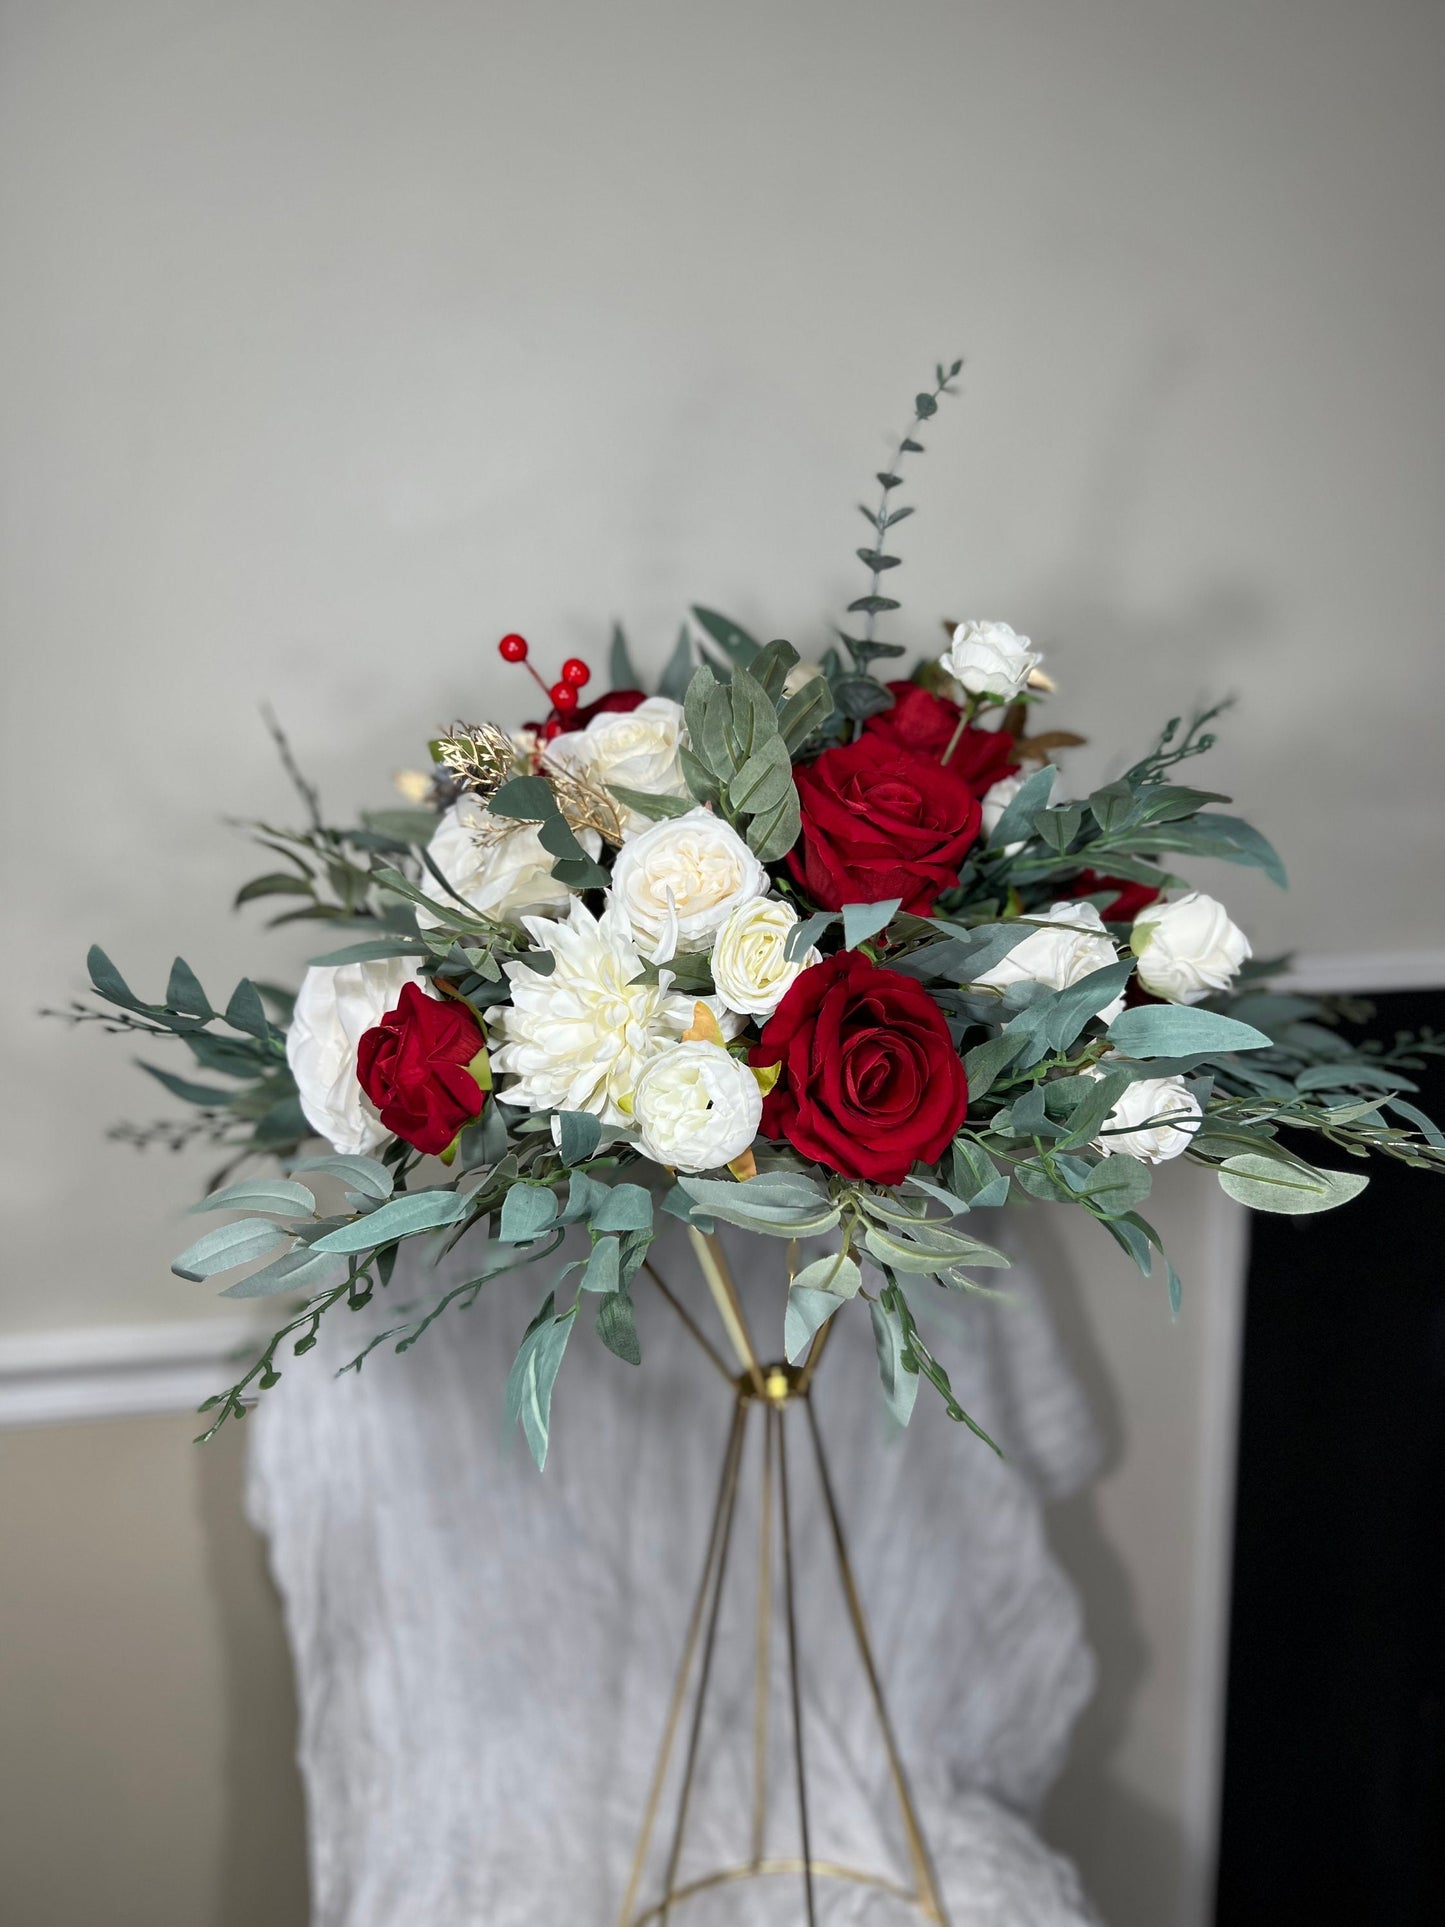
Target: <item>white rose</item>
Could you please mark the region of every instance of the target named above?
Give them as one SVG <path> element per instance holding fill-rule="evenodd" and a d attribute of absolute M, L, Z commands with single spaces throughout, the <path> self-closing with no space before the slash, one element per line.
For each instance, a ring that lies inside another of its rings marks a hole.
<path fill-rule="evenodd" d="M 1093 1148 L 1106 1155 L 1120 1152 L 1154 1165 L 1174 1158 L 1187 1149 L 1202 1116 L 1201 1106 L 1180 1077 L 1140 1080 L 1130 1084 L 1109 1114 Z"/>
<path fill-rule="evenodd" d="M 1002 988 L 1019 982 L 1035 981 L 1059 990 L 1117 961 L 1117 952 L 1105 929 L 1098 910 L 1088 902 L 1056 902 L 1047 912 L 1047 922 L 1017 944 L 1000 962 L 973 981 Z M 1123 1008 L 1122 994 L 1098 1014 L 1107 1025 Z"/>
<path fill-rule="evenodd" d="M 642 1150 L 658 1163 L 686 1171 L 721 1168 L 742 1155 L 753 1144 L 762 1116 L 762 1094 L 752 1070 L 715 1043 L 695 1041 L 680 1043 L 651 1058 L 636 1081 L 632 1112 Z"/>
<path fill-rule="evenodd" d="M 650 697 L 630 712 L 603 712 L 593 717 L 583 730 L 564 733 L 555 738 L 546 752 L 552 760 L 565 763 L 605 787 L 618 786 L 650 794 L 683 798 L 689 796 L 677 753 L 685 738 L 682 705 L 665 697 Z M 624 829 L 642 829 L 651 819 L 633 810 L 621 808 Z"/>
<path fill-rule="evenodd" d="M 954 629 L 949 649 L 938 659 L 942 667 L 970 694 L 992 696 L 1008 702 L 1019 696 L 1042 657 L 1030 648 L 1030 638 L 1017 635 L 1007 623 L 988 621 L 965 621 Z"/>
<path fill-rule="evenodd" d="M 1145 988 L 1158 997 L 1181 1004 L 1194 1004 L 1214 992 L 1228 988 L 1244 962 L 1252 953 L 1248 940 L 1219 902 L 1202 893 L 1192 892 L 1173 902 L 1149 906 L 1134 919 L 1130 945 L 1138 961 L 1138 978 Z"/>
<path fill-rule="evenodd" d="M 303 980 L 286 1037 L 286 1053 L 307 1122 L 340 1153 L 367 1155 L 388 1141 L 392 1134 L 381 1125 L 378 1112 L 363 1091 L 355 1071 L 360 1037 L 398 1005 L 404 984 L 420 981 L 416 960 L 400 957 L 343 966 L 310 966 Z"/>
<path fill-rule="evenodd" d="M 474 794 L 466 793 L 445 812 L 429 844 L 428 855 L 455 892 L 480 915 L 503 921 L 515 921 L 524 916 L 566 906 L 570 893 L 567 886 L 550 875 L 554 857 L 541 846 L 538 825 L 492 816 Z M 447 905 L 456 903 L 428 868 L 421 877 L 419 887 L 431 898 Z M 600 851 L 600 839 L 594 831 L 581 831 L 578 839 L 595 860 Z M 417 906 L 417 922 L 424 927 L 436 927 L 439 919 Z"/>
<path fill-rule="evenodd" d="M 718 932 L 711 959 L 714 984 L 722 1001 L 730 1010 L 760 1018 L 770 1016 L 801 972 L 820 959 L 816 948 L 790 961 L 785 954 L 787 941 L 799 918 L 790 905 L 774 899 L 755 899 L 734 909 Z"/>
<path fill-rule="evenodd" d="M 735 908 L 767 893 L 768 874 L 740 836 L 722 819 L 700 806 L 681 817 L 661 820 L 640 832 L 626 837 L 616 859 L 612 879 L 612 902 L 621 908 L 638 943 L 653 963 L 664 963 L 680 952 L 708 951 L 716 933 Z"/>

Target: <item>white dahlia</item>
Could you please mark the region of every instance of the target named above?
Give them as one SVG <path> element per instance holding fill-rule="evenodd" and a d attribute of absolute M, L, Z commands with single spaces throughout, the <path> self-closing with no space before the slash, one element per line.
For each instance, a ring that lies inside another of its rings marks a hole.
<path fill-rule="evenodd" d="M 696 1000 L 671 991 L 671 972 L 659 971 L 657 983 L 642 981 L 645 965 L 622 911 L 613 905 L 595 918 L 579 897 L 573 899 L 566 922 L 530 916 L 521 920 L 536 944 L 552 953 L 555 968 L 545 976 L 516 961 L 505 966 L 512 1001 L 491 1011 L 492 1069 L 516 1080 L 498 1094 L 504 1102 L 532 1110 L 589 1111 L 614 1128 L 630 1127 L 634 1091 L 644 1066 L 694 1024 Z M 724 1036 L 737 1027 L 722 1023 Z"/>

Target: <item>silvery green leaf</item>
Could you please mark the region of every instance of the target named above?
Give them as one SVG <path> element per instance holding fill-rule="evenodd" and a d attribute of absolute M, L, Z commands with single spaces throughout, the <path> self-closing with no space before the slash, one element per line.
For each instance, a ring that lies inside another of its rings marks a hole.
<path fill-rule="evenodd" d="M 178 957 L 174 960 L 168 983 L 165 1002 L 168 1007 L 183 1014 L 208 1019 L 214 1014 L 203 990 L 194 973 L 182 958 Z"/>
<path fill-rule="evenodd" d="M 1047 764 L 1026 779 L 1020 789 L 1008 804 L 989 838 L 990 848 L 1001 851 L 1012 842 L 1026 839 L 1030 831 L 1034 814 L 1047 806 L 1057 774 L 1055 765 Z"/>
<path fill-rule="evenodd" d="M 294 1161 L 289 1167 L 292 1172 L 317 1171 L 329 1173 L 341 1179 L 355 1191 L 369 1198 L 384 1200 L 392 1195 L 394 1183 L 391 1171 L 378 1160 L 358 1155 L 337 1153 Z"/>
<path fill-rule="evenodd" d="M 411 939 L 398 935 L 393 937 L 364 940 L 307 960 L 313 967 L 328 967 L 382 960 L 400 956 L 425 957 L 428 953 L 426 945 L 418 939 Z"/>
<path fill-rule="evenodd" d="M 786 748 L 778 737 L 773 736 L 750 755 L 727 784 L 727 796 L 730 807 L 737 812 L 755 816 L 778 809 L 794 789 L 792 766 Z"/>
<path fill-rule="evenodd" d="M 557 801 L 550 785 L 539 775 L 524 775 L 511 778 L 499 787 L 487 806 L 490 813 L 502 817 L 524 821 L 541 822 L 559 814 Z"/>
<path fill-rule="evenodd" d="M 374 1213 L 341 1227 L 315 1242 L 313 1250 L 348 1252 L 364 1250 L 408 1236 L 459 1222 L 470 1213 L 473 1204 L 468 1197 L 447 1187 L 403 1194 L 394 1198 Z"/>
<path fill-rule="evenodd" d="M 241 1181 L 211 1194 L 188 1209 L 191 1214 L 224 1209 L 247 1209 L 286 1217 L 311 1216 L 316 1208 L 315 1196 L 304 1184 L 279 1178 L 258 1178 Z"/>
<path fill-rule="evenodd" d="M 1134 1212 L 1115 1218 L 1106 1218 L 1101 1221 L 1117 1242 L 1133 1259 L 1142 1275 L 1149 1276 L 1152 1271 L 1153 1250 L 1158 1244 L 1157 1236 L 1152 1235 L 1152 1228 Z"/>
<path fill-rule="evenodd" d="M 662 673 L 659 684 L 659 693 L 680 704 L 685 696 L 693 673 L 692 644 L 685 624 L 681 629 L 672 655 Z"/>
<path fill-rule="evenodd" d="M 264 1040 L 272 1034 L 259 993 L 251 980 L 243 978 L 237 985 L 228 1003 L 224 1014 L 225 1020 L 231 1027 Z"/>
<path fill-rule="evenodd" d="M 852 1298 L 861 1287 L 862 1273 L 855 1260 L 839 1251 L 814 1260 L 798 1272 L 791 1281 L 791 1289 L 804 1288 L 812 1291 L 828 1293 L 837 1298 Z"/>
<path fill-rule="evenodd" d="M 586 1173 L 574 1171 L 569 1176 L 567 1201 L 564 1209 L 559 1213 L 557 1223 L 573 1224 L 591 1217 L 608 1197 L 608 1186 Z"/>
<path fill-rule="evenodd" d="M 701 736 L 692 738 L 692 747 L 702 758 L 715 777 L 726 783 L 734 774 L 742 758 L 735 753 L 736 741 L 732 735 L 733 715 L 732 691 L 728 686 L 717 685 L 708 695 L 704 709 Z"/>
<path fill-rule="evenodd" d="M 1263 1032 L 1220 1013 L 1194 1006 L 1159 1004 L 1127 1009 L 1109 1025 L 1108 1037 L 1122 1055 L 1143 1059 L 1196 1054 L 1214 1055 L 1269 1047 L 1272 1040 Z"/>
<path fill-rule="evenodd" d="M 786 961 L 793 962 L 804 956 L 810 948 L 814 947 L 827 929 L 836 919 L 836 912 L 817 912 L 793 926 L 785 942 L 784 953 Z"/>
<path fill-rule="evenodd" d="M 607 784 L 609 794 L 626 807 L 654 820 L 679 817 L 688 814 L 696 805 L 694 799 L 644 792 L 616 784 Z"/>
<path fill-rule="evenodd" d="M 220 1295 L 228 1298 L 247 1299 L 293 1292 L 314 1292 L 337 1282 L 347 1274 L 347 1259 L 342 1255 L 301 1249 L 287 1253 L 262 1269 L 224 1289 Z"/>
<path fill-rule="evenodd" d="M 780 732 L 790 754 L 794 754 L 806 740 L 831 714 L 835 706 L 832 688 L 825 676 L 819 675 L 810 678 L 781 704 L 778 713 Z"/>
<path fill-rule="evenodd" d="M 1131 1210 L 1149 1195 L 1153 1178 L 1150 1167 L 1139 1160 L 1119 1152 L 1101 1159 L 1089 1172 L 1079 1192 L 1108 1216 L 1116 1217 Z"/>
<path fill-rule="evenodd" d="M 248 1217 L 219 1227 L 197 1240 L 172 1262 L 171 1269 L 175 1274 L 192 1281 L 198 1281 L 266 1257 L 287 1241 L 289 1233 L 267 1220 Z"/>
<path fill-rule="evenodd" d="M 784 1171 L 763 1173 L 741 1182 L 708 1179 L 686 1176 L 679 1179 L 681 1186 L 689 1195 L 709 1209 L 737 1202 L 746 1209 L 755 1205 L 773 1208 L 796 1209 L 814 1207 L 827 1202 L 826 1193 L 815 1179 L 804 1174 Z"/>
<path fill-rule="evenodd" d="M 922 1228 L 906 1237 L 875 1224 L 867 1227 L 864 1233 L 864 1242 L 870 1254 L 882 1265 L 897 1270 L 927 1274 L 937 1273 L 956 1265 L 1007 1268 L 1010 1261 L 1004 1254 L 988 1246 L 936 1228 Z"/>
<path fill-rule="evenodd" d="M 1228 1195 L 1250 1208 L 1291 1215 L 1303 1215 L 1331 1209 L 1346 1202 L 1361 1193 L 1369 1181 L 1365 1174 L 1334 1172 L 1286 1164 L 1258 1154 L 1245 1153 L 1227 1160 L 1218 1170 L 1219 1183 Z"/>
<path fill-rule="evenodd" d="M 1419 1130 L 1428 1143 L 1438 1148 L 1445 1148 L 1445 1135 L 1429 1116 L 1412 1104 L 1398 1097 L 1392 1097 L 1386 1101 L 1388 1108 L 1402 1116 Z"/>
<path fill-rule="evenodd" d="M 1040 1039 L 1048 1051 L 1062 1052 L 1071 1045 L 1089 1021 L 1103 1010 L 1123 992 L 1134 969 L 1134 958 L 1126 957 L 1092 972 L 1080 980 L 1037 1001 L 1009 1023 L 1008 1030 L 1025 1030 Z"/>
<path fill-rule="evenodd" d="M 1134 790 L 1127 782 L 1117 781 L 1094 791 L 1087 799 L 1088 807 L 1105 836 L 1125 827 L 1135 814 L 1138 807 Z"/>
<path fill-rule="evenodd" d="M 580 1281 L 581 1290 L 614 1293 L 620 1285 L 620 1246 L 615 1234 L 601 1237 L 594 1245 Z"/>
<path fill-rule="evenodd" d="M 559 1123 L 559 1149 L 564 1164 L 571 1166 L 584 1161 L 596 1152 L 601 1136 L 601 1121 L 594 1113 L 563 1111 L 557 1114 Z"/>
<path fill-rule="evenodd" d="M 844 1300 L 831 1292 L 799 1285 L 795 1280 L 788 1294 L 784 1325 L 784 1353 L 789 1364 L 796 1364 L 808 1348 L 814 1336 L 831 1315 L 839 1309 Z"/>
<path fill-rule="evenodd" d="M 560 1316 L 554 1315 L 555 1296 L 550 1292 L 524 1336 L 508 1377 L 506 1399 L 509 1421 L 520 1422 L 539 1471 L 545 1468 L 550 1428 L 550 1408 L 554 1385 L 575 1317 L 575 1306 Z"/>
<path fill-rule="evenodd" d="M 777 862 L 791 850 L 801 831 L 801 815 L 798 793 L 790 778 L 789 785 L 781 801 L 775 806 L 752 818 L 747 825 L 746 841 L 759 860 L 766 863 Z"/>
<path fill-rule="evenodd" d="M 734 668 L 730 681 L 733 727 L 738 742 L 740 766 L 774 740 L 782 750 L 776 708 L 767 693 L 747 669 L 739 665 Z"/>
<path fill-rule="evenodd" d="M 954 1192 L 972 1208 L 986 1207 L 1002 1202 L 1007 1193 L 1008 1177 L 1000 1172 L 980 1146 L 965 1138 L 954 1140 L 951 1157 L 951 1172 Z M 996 1196 L 1001 1184 L 1003 1196 Z"/>
<path fill-rule="evenodd" d="M 980 1098 L 989 1090 L 1000 1074 L 1028 1048 L 1028 1038 L 1020 1032 L 1004 1031 L 965 1053 L 964 1065 L 970 1100 Z"/>
<path fill-rule="evenodd" d="M 901 907 L 902 898 L 865 903 L 845 904 L 842 908 L 845 948 L 855 948 L 884 929 Z"/>
<path fill-rule="evenodd" d="M 609 676 L 612 692 L 641 688 L 639 676 L 632 662 L 626 637 L 620 623 L 614 623 L 610 641 L 609 660 Z"/>
<path fill-rule="evenodd" d="M 591 1227 L 596 1232 L 630 1232 L 650 1229 L 652 1224 L 652 1196 L 644 1187 L 630 1183 L 620 1183 L 607 1189 L 606 1195 L 591 1215 Z"/>
<path fill-rule="evenodd" d="M 1173 1264 L 1166 1258 L 1165 1260 L 1171 1316 L 1175 1319 L 1179 1317 L 1182 1307 L 1182 1282 Z"/>
<path fill-rule="evenodd" d="M 631 1298 L 625 1288 L 603 1296 L 598 1306 L 595 1328 L 604 1346 L 623 1361 L 633 1365 L 640 1365 L 642 1356 Z"/>
<path fill-rule="evenodd" d="M 1059 1149 L 1078 1149 L 1091 1142 L 1095 1137 L 1134 1076 L 1129 1070 L 1111 1070 L 1099 1077 L 1064 1080 L 1085 1086 L 1079 1100 L 1067 1115 L 1067 1129 L 1059 1141 Z"/>
<path fill-rule="evenodd" d="M 500 1240 L 507 1243 L 519 1243 L 531 1241 L 553 1224 L 557 1216 L 557 1198 L 548 1187 L 520 1182 L 513 1185 L 503 1200 L 498 1233 Z"/>
<path fill-rule="evenodd" d="M 876 1300 L 869 1306 L 883 1392 L 890 1413 L 901 1427 L 907 1427 L 916 1401 L 918 1382 L 917 1364 L 908 1351 L 896 1312 Z"/>
<path fill-rule="evenodd" d="M 691 611 L 694 618 L 708 635 L 725 653 L 734 664 L 745 667 L 750 664 L 760 651 L 760 646 L 750 634 L 733 620 L 705 607 L 694 605 Z"/>
<path fill-rule="evenodd" d="M 797 650 L 787 640 L 779 638 L 771 641 L 762 648 L 748 666 L 750 672 L 771 701 L 776 702 L 780 695 L 788 673 L 800 660 Z"/>

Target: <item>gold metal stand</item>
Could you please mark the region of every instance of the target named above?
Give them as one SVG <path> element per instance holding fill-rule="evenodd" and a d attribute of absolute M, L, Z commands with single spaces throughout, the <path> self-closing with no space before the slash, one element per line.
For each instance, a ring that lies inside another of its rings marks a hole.
<path fill-rule="evenodd" d="M 685 1305 L 649 1264 L 644 1268 L 731 1389 L 734 1405 L 703 1564 L 619 1920 L 619 1927 L 669 1927 L 675 1910 L 699 1893 L 759 1878 L 792 1877 L 801 1880 L 806 1927 L 817 1926 L 816 1882 L 841 1881 L 878 1889 L 913 1907 L 922 1920 L 948 1927 L 944 1906 L 889 1717 L 848 1552 L 810 1390 L 832 1323 L 822 1326 L 801 1366 L 761 1365 L 751 1339 L 736 1288 L 719 1241 L 690 1229 L 694 1249 L 741 1370 L 734 1373 Z M 803 1411 L 837 1559 L 839 1581 L 876 1715 L 903 1826 L 912 1878 L 907 1882 L 813 1856 L 811 1847 L 805 1736 L 799 1680 L 788 1440 L 790 1414 Z M 747 1432 L 755 1409 L 763 1426 L 755 1645 L 753 1799 L 750 1850 L 746 1861 L 679 1883 L 679 1872 L 700 1748 Z M 784 1628 L 787 1645 L 793 1760 L 800 1854 L 781 1857 L 767 1853 L 770 1663 L 774 1605 L 773 1560 L 775 1537 L 780 1545 Z M 691 1682 L 693 1697 L 659 1899 L 639 1909 L 639 1902 Z"/>

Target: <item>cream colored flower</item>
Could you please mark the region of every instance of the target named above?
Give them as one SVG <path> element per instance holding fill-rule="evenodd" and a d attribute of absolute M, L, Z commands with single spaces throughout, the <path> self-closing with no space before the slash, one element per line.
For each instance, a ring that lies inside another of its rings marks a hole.
<path fill-rule="evenodd" d="M 1096 907 L 1086 902 L 1055 902 L 1046 913 L 1046 920 L 1031 918 L 1020 920 L 1041 924 L 998 963 L 974 981 L 1003 988 L 1020 982 L 1035 981 L 1060 990 L 1119 960 Z M 1098 1014 L 1107 1025 L 1123 1008 L 1122 994 Z"/>
<path fill-rule="evenodd" d="M 1138 980 L 1154 995 L 1176 1003 L 1191 1004 L 1230 986 L 1244 961 L 1252 955 L 1250 943 L 1219 902 L 1203 893 L 1193 892 L 1171 903 L 1155 903 L 1139 913 L 1134 922 L 1129 945 L 1138 959 Z"/>
<path fill-rule="evenodd" d="M 724 1167 L 752 1145 L 762 1118 L 762 1093 L 752 1070 L 715 1043 L 686 1040 L 649 1059 L 636 1082 L 633 1110 L 640 1146 L 647 1156 L 678 1170 L 697 1171 Z"/>
<path fill-rule="evenodd" d="M 545 976 L 518 961 L 506 965 L 512 1001 L 489 1012 L 488 1023 L 495 1043 L 491 1058 L 493 1071 L 516 1080 L 498 1094 L 504 1102 L 531 1110 L 590 1111 L 612 1127 L 629 1128 L 635 1086 L 643 1068 L 658 1052 L 676 1043 L 693 1023 L 696 999 L 672 992 L 670 972 L 659 972 L 657 983 L 643 981 L 645 964 L 615 903 L 596 919 L 580 898 L 573 898 L 566 922 L 530 916 L 522 920 L 534 943 L 553 955 L 553 971 Z"/>
<path fill-rule="evenodd" d="M 1019 695 L 1042 659 L 1031 647 L 1029 638 L 1017 635 L 1007 623 L 992 621 L 965 621 L 955 627 L 948 650 L 938 659 L 942 667 L 970 694 L 991 696 L 1009 702 Z"/>
<path fill-rule="evenodd" d="M 420 981 L 416 960 L 400 957 L 343 966 L 311 966 L 303 979 L 286 1037 L 286 1053 L 304 1115 L 311 1127 L 339 1153 L 367 1155 L 384 1144 L 393 1136 L 380 1122 L 378 1111 L 363 1091 L 355 1069 L 360 1038 L 398 1005 L 404 984 Z"/>
<path fill-rule="evenodd" d="M 1171 1160 L 1187 1149 L 1202 1117 L 1201 1105 L 1179 1076 L 1156 1079 L 1142 1079 L 1128 1085 L 1108 1116 L 1093 1148 L 1106 1155 L 1122 1153 L 1152 1164 Z"/>
<path fill-rule="evenodd" d="M 551 760 L 567 764 L 603 787 L 615 785 L 653 795 L 686 798 L 689 794 L 679 763 L 678 749 L 685 740 L 682 705 L 659 695 L 647 699 L 631 712 L 603 712 L 594 716 L 583 730 L 564 733 L 555 738 L 546 752 Z M 641 830 L 652 820 L 636 811 L 620 806 L 624 829 Z"/>
<path fill-rule="evenodd" d="M 816 948 L 790 961 L 785 954 L 788 937 L 800 919 L 790 905 L 777 899 L 756 898 L 733 909 L 717 934 L 711 958 L 713 978 L 720 999 L 731 1010 L 760 1018 L 770 1017 L 801 972 L 820 959 Z"/>
<path fill-rule="evenodd" d="M 428 855 L 455 892 L 479 915 L 512 923 L 522 916 L 565 907 L 571 897 L 567 886 L 549 874 L 554 858 L 542 846 L 536 824 L 491 815 L 477 796 L 467 792 L 444 813 L 428 847 Z M 426 868 L 418 885 L 426 895 L 441 903 L 455 905 L 455 900 Z M 595 860 L 602 842 L 595 831 L 581 831 L 578 839 Z M 417 922 L 424 927 L 436 927 L 440 920 L 418 905 Z"/>
<path fill-rule="evenodd" d="M 624 840 L 613 869 L 613 904 L 621 908 L 637 942 L 653 963 L 664 963 L 680 952 L 708 951 L 718 930 L 735 908 L 767 893 L 768 873 L 736 831 L 712 812 L 700 807 L 681 817 L 661 820 Z"/>

